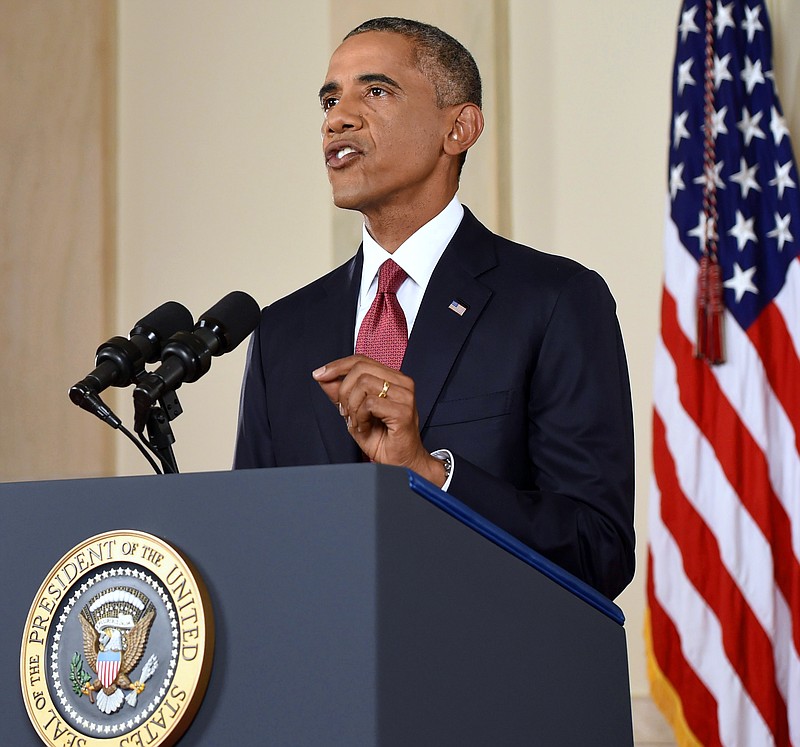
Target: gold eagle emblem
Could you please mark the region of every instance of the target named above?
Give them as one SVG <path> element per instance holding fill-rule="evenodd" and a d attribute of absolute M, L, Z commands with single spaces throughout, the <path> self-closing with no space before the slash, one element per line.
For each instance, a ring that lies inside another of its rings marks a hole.
<path fill-rule="evenodd" d="M 158 665 L 157 657 L 151 656 L 144 668 L 139 679 L 132 681 L 129 675 L 138 665 L 146 649 L 148 637 L 156 614 L 155 609 L 141 593 L 133 589 L 117 587 L 98 596 L 82 610 L 79 616 L 83 635 L 83 653 L 87 664 L 97 676 L 94 680 L 83 682 L 81 692 L 104 713 L 112 713 L 120 709 L 125 701 L 132 706 L 136 706 L 136 698 L 145 688 L 145 683 L 152 675 Z M 127 698 L 122 691 L 129 691 Z"/>

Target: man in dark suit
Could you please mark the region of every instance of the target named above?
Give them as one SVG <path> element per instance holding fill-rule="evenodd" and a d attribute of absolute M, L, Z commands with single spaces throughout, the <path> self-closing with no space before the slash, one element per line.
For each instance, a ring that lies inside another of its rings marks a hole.
<path fill-rule="evenodd" d="M 482 132 L 480 79 L 473 58 L 458 42 L 434 27 L 400 19 L 374 19 L 353 30 L 334 53 L 321 91 L 323 151 L 336 206 L 362 212 L 365 240 L 354 258 L 328 275 L 266 308 L 251 344 L 243 390 L 234 467 L 241 468 L 353 462 L 365 459 L 412 469 L 613 599 L 631 579 L 634 570 L 632 413 L 627 368 L 613 300 L 602 278 L 573 261 L 517 245 L 488 231 L 455 197 L 466 153 Z M 390 258 L 408 275 L 396 293 L 409 334 L 400 370 L 354 352 L 358 331 L 377 292 L 378 268 Z"/>

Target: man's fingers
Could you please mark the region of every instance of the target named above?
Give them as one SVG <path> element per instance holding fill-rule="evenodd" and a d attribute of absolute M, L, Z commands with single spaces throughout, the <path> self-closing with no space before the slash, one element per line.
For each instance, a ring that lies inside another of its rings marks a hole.
<path fill-rule="evenodd" d="M 406 375 L 364 356 L 353 355 L 330 362 L 311 373 L 344 419 L 350 434 L 363 452 L 376 462 L 412 467 L 424 475 L 426 463 L 432 459 L 422 444 L 419 432 L 419 421 L 416 406 L 414 381 Z M 437 469 L 442 469 L 436 461 Z M 438 471 L 433 478 L 438 479 Z"/>
<path fill-rule="evenodd" d="M 312 377 L 319 382 L 329 382 L 347 375 L 353 367 L 359 363 L 367 362 L 371 362 L 378 366 L 382 365 L 362 355 L 352 355 L 346 357 L 334 360 L 316 369 L 312 373 Z"/>
<path fill-rule="evenodd" d="M 341 414 L 350 420 L 351 427 L 359 431 L 373 416 L 372 410 L 368 403 L 371 398 L 377 398 L 377 394 L 381 391 L 385 380 L 371 374 L 362 374 L 355 377 L 355 371 L 352 378 L 344 381 L 339 393 L 340 397 Z"/>
<path fill-rule="evenodd" d="M 352 410 L 356 410 L 368 395 L 381 395 L 380 399 L 393 398 L 388 393 L 393 387 L 395 392 L 399 389 L 410 390 L 413 399 L 413 382 L 409 377 L 374 360 L 360 355 L 353 355 L 333 361 L 313 371 L 312 375 L 332 402 L 343 407 L 345 416 Z"/>
<path fill-rule="evenodd" d="M 365 361 L 370 361 L 370 359 L 360 356 L 355 355 L 335 360 L 316 369 L 312 373 L 312 377 L 318 382 L 325 393 L 332 402 L 338 405 L 341 400 L 340 391 L 341 385 L 344 380 L 358 363 Z"/>
<path fill-rule="evenodd" d="M 380 406 L 395 404 L 413 405 L 414 395 L 411 380 L 395 371 L 386 370 L 375 373 L 357 373 L 355 368 L 343 381 L 339 391 L 339 399 L 344 409 L 344 414 L 351 414 L 360 410 L 366 405 L 373 415 L 380 418 L 387 409 Z M 393 412 L 391 407 L 388 412 Z"/>
<path fill-rule="evenodd" d="M 350 398 L 348 414 L 352 425 L 359 431 L 377 421 L 383 422 L 389 430 L 393 430 L 397 425 L 404 423 L 412 424 L 414 417 L 413 401 L 407 390 L 403 390 L 399 387 L 390 387 L 389 394 L 385 397 L 380 397 L 373 391 L 362 397 Z"/>
<path fill-rule="evenodd" d="M 313 376 L 344 419 L 350 434 L 362 450 L 373 460 L 389 464 L 411 464 L 419 451 L 425 453 L 420 440 L 413 379 L 364 356 L 355 355 L 333 361 L 315 370 Z"/>
<path fill-rule="evenodd" d="M 317 381 L 328 398 L 335 404 L 339 404 L 339 392 L 341 383 L 349 368 L 340 364 L 347 359 L 340 359 L 315 369 L 312 373 L 312 377 Z"/>
<path fill-rule="evenodd" d="M 360 363 L 354 366 L 342 381 L 340 392 L 340 400 L 344 403 L 349 401 L 359 405 L 365 396 L 373 396 L 396 401 L 408 398 L 406 393 L 410 392 L 413 399 L 414 384 L 413 380 L 398 371 L 384 367 L 379 364 L 375 365 Z"/>

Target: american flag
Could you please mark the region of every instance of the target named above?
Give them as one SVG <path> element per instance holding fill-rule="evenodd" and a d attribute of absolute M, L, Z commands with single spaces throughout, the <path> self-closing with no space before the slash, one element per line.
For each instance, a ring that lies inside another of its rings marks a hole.
<path fill-rule="evenodd" d="M 661 329 L 656 348 L 653 425 L 653 476 L 650 489 L 646 637 L 651 692 L 683 745 L 800 745 L 800 359 L 800 197 L 790 138 L 777 96 L 772 67 L 771 28 L 762 0 L 686 0 L 680 13 L 674 71 Z M 699 265 L 704 256 L 719 268 L 725 362 L 717 366 L 696 354 L 704 352 L 698 336 Z"/>
<path fill-rule="evenodd" d="M 467 307 L 457 300 L 455 299 L 450 303 L 449 309 L 461 316 L 467 311 Z"/>

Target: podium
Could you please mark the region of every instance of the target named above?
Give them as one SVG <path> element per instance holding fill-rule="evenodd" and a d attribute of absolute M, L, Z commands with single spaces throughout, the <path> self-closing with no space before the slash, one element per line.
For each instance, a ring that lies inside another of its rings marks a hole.
<path fill-rule="evenodd" d="M 178 745 L 344 745 L 349 746 L 628 745 L 633 744 L 625 635 L 621 610 L 605 598 L 415 475 L 400 468 L 363 464 L 156 476 L 0 484 L 0 558 L 5 626 L 0 645 L 0 670 L 12 679 L 0 691 L 3 744 L 41 745 L 26 712 L 18 680 L 21 641 L 29 608 L 43 580 L 65 552 L 94 534 L 119 529 L 139 530 L 157 536 L 184 553 L 203 579 L 212 602 L 216 631 L 214 660 L 205 699 Z"/>

